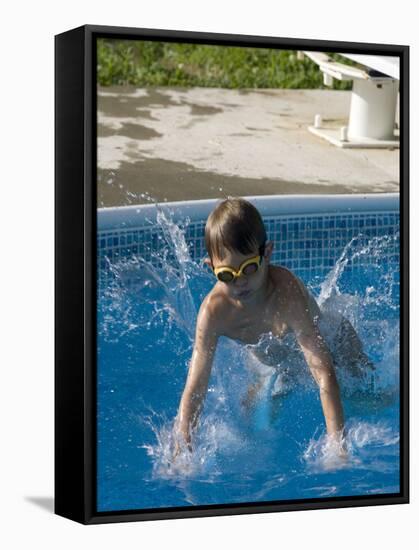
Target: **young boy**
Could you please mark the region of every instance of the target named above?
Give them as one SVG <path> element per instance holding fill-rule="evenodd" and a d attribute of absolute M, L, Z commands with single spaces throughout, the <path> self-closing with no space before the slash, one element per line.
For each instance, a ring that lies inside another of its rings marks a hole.
<path fill-rule="evenodd" d="M 338 443 L 342 441 L 344 426 L 344 417 L 334 365 L 347 367 L 355 375 L 362 374 L 362 369 L 372 366 L 362 350 L 362 346 L 352 325 L 343 316 L 331 313 L 327 318 L 299 278 L 286 268 L 269 264 L 274 244 L 267 241 L 266 231 L 260 214 L 253 205 L 244 199 L 236 198 L 222 201 L 212 212 L 207 221 L 205 231 L 205 242 L 209 257 L 206 261 L 213 271 L 217 281 L 202 303 L 198 314 L 193 354 L 176 421 L 176 428 L 181 441 L 174 452 L 176 457 L 184 441 L 188 449 L 192 451 L 192 438 L 207 390 L 215 350 L 221 335 L 246 344 L 254 345 L 267 333 L 274 335 L 271 346 L 265 346 L 257 359 L 275 365 L 275 356 L 280 352 L 281 340 L 291 332 L 295 337 L 320 391 L 320 397 L 328 435 Z M 325 338 L 326 331 L 334 350 L 333 358 Z M 256 385 L 247 392 L 249 397 L 258 390 Z"/>

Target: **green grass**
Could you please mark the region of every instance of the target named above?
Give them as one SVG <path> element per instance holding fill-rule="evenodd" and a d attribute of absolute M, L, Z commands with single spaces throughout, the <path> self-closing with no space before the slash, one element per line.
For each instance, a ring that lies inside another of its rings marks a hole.
<path fill-rule="evenodd" d="M 297 89 L 324 88 L 322 74 L 315 63 L 306 57 L 298 62 L 295 51 L 260 48 L 249 48 L 146 41 L 99 39 L 97 43 L 98 63 L 98 82 L 101 86 L 120 85 L 133 85 L 138 87 L 161 86 L 194 86 L 228 88 L 232 89 L 245 88 L 288 88 Z M 333 89 L 350 89 L 351 83 L 334 80 Z"/>

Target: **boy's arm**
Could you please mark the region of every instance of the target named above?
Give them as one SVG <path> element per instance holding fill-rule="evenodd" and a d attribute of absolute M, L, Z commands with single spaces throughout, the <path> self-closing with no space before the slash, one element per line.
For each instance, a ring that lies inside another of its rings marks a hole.
<path fill-rule="evenodd" d="M 344 427 L 344 418 L 339 387 L 329 349 L 321 334 L 309 308 L 307 293 L 304 293 L 299 285 L 292 283 L 292 302 L 292 312 L 289 323 L 295 334 L 311 372 L 320 390 L 320 397 L 328 435 L 340 440 Z"/>
<path fill-rule="evenodd" d="M 179 407 L 177 419 L 177 428 L 182 436 L 190 451 L 191 449 L 191 431 L 195 428 L 200 414 L 207 390 L 215 350 L 217 345 L 219 334 L 216 319 L 212 308 L 207 297 L 202 304 L 198 315 L 196 329 L 194 348 L 185 386 Z"/>

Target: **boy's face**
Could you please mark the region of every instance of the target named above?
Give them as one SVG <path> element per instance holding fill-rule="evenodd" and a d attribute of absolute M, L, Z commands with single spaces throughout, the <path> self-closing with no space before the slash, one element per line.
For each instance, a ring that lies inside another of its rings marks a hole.
<path fill-rule="evenodd" d="M 249 275 L 243 275 L 228 283 L 218 282 L 223 286 L 225 291 L 233 298 L 245 302 L 252 301 L 257 291 L 261 289 L 266 283 L 266 275 L 272 250 L 272 243 L 267 242 L 265 246 L 265 252 L 260 265 L 257 271 Z M 222 258 L 212 257 L 212 264 L 214 269 L 221 267 L 229 267 L 238 272 L 243 263 L 252 258 L 259 255 L 259 251 L 256 247 L 253 252 L 243 255 L 242 253 L 225 249 Z"/>

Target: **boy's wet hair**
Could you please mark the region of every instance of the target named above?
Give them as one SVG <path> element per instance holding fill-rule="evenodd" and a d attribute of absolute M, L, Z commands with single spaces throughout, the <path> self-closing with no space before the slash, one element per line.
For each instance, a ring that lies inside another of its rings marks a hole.
<path fill-rule="evenodd" d="M 241 198 L 229 198 L 219 203 L 209 216 L 206 223 L 205 232 L 205 243 L 207 251 L 211 260 L 216 257 L 221 259 L 224 255 L 226 249 L 232 252 L 238 252 L 244 255 L 249 254 L 261 249 L 264 245 L 267 239 L 265 227 L 259 211 L 249 202 Z"/>

